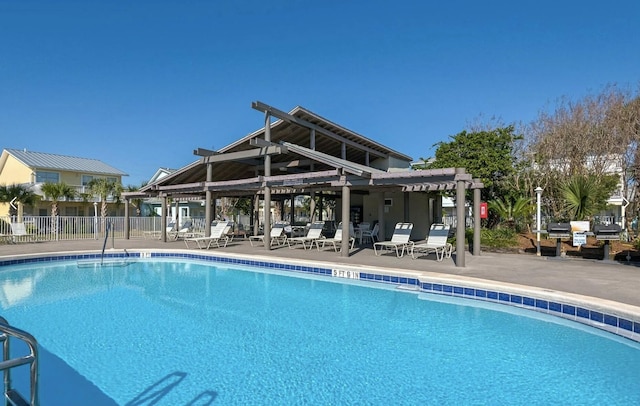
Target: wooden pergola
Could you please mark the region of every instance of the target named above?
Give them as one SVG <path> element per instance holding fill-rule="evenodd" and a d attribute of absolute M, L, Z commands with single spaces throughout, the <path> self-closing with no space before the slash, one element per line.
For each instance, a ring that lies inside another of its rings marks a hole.
<path fill-rule="evenodd" d="M 451 168 L 432 170 L 414 170 L 393 168 L 396 162 L 410 162 L 411 158 L 333 123 L 301 107 L 296 107 L 289 114 L 260 102 L 253 102 L 252 107 L 264 114 L 264 127 L 217 152 L 200 148 L 193 151 L 199 159 L 170 175 L 137 191 L 122 194 L 125 201 L 134 198 L 156 197 L 163 199 L 162 220 L 163 240 L 166 241 L 167 199 L 205 199 L 205 223 L 210 225 L 213 219 L 213 201 L 219 197 L 253 196 L 254 202 L 254 234 L 258 233 L 258 214 L 260 197 L 264 202 L 263 230 L 270 230 L 271 222 L 268 208 L 271 207 L 272 196 L 300 194 L 332 193 L 341 195 L 342 234 L 349 235 L 351 193 L 378 193 L 378 218 L 380 229 L 384 230 L 384 192 L 418 192 L 455 191 L 458 223 L 464 225 L 466 189 L 473 189 L 474 244 L 473 255 L 480 255 L 480 191 L 483 185 L 463 168 Z M 456 266 L 465 267 L 465 227 L 456 227 Z M 129 238 L 128 204 L 125 204 L 125 237 Z M 341 256 L 349 256 L 348 240 L 343 238 Z M 265 250 L 271 250 L 269 232 L 264 232 Z M 205 227 L 205 236 L 210 233 L 209 227 Z"/>

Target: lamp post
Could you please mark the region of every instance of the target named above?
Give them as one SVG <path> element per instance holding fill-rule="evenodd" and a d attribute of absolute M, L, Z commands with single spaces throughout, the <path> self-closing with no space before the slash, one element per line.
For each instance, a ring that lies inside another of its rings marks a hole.
<path fill-rule="evenodd" d="M 541 217 L 541 196 L 543 189 L 539 186 L 535 189 L 536 195 L 536 226 L 537 242 L 537 246 L 536 250 L 537 256 L 541 256 L 540 243 L 540 239 Z"/>

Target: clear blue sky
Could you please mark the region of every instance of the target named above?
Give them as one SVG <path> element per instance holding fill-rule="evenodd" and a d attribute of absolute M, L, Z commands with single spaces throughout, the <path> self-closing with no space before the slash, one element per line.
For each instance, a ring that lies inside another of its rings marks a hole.
<path fill-rule="evenodd" d="M 504 123 L 529 122 L 561 96 L 579 98 L 612 83 L 637 89 L 640 79 L 640 3 L 636 0 L 610 1 L 376 1 L 325 0 L 321 1 L 182 1 L 0 0 L 0 148 L 15 148 L 100 159 L 130 174 L 122 183 L 137 185 L 151 177 L 159 167 L 179 168 L 194 161 L 193 148 L 218 149 L 261 127 L 263 115 L 249 106 L 256 99 L 285 111 L 299 105 L 416 159 L 434 155 L 433 145 L 463 130 L 478 117 L 500 117 Z"/>

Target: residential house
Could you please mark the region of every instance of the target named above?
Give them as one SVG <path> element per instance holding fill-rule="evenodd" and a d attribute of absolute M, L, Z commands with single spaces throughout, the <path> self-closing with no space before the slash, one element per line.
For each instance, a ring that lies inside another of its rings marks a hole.
<path fill-rule="evenodd" d="M 178 222 L 181 223 L 184 219 L 188 219 L 194 217 L 204 217 L 204 200 L 200 199 L 186 199 L 182 200 L 176 200 L 168 209 L 168 216 L 173 219 L 178 218 Z M 149 216 L 153 215 L 160 216 L 162 212 L 162 199 L 156 198 L 147 198 L 141 214 L 143 216 Z M 170 175 L 176 171 L 176 169 L 161 167 L 155 173 L 146 184 L 153 184 Z"/>
<path fill-rule="evenodd" d="M 123 176 L 128 176 L 126 173 L 99 160 L 31 151 L 24 149 L 4 149 L 0 158 L 0 184 L 4 185 L 19 184 L 28 186 L 31 190 L 42 198 L 32 206 L 23 207 L 23 214 L 27 215 L 44 216 L 51 215 L 51 202 L 45 199 L 41 189 L 42 184 L 46 182 L 58 183 L 63 182 L 76 189 L 77 194 L 76 198 L 59 202 L 58 215 L 69 216 L 93 216 L 96 197 L 90 195 L 87 185 L 94 179 L 105 178 L 121 184 Z M 124 215 L 124 208 L 114 204 L 109 204 L 110 214 L 117 215 Z M 8 216 L 10 207 L 8 203 L 0 203 L 0 216 Z M 115 204 L 115 200 L 110 197 L 107 201 Z"/>

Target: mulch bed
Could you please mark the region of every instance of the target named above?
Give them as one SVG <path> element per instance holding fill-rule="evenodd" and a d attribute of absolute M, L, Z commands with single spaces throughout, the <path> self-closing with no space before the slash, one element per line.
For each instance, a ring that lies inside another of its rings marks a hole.
<path fill-rule="evenodd" d="M 603 259 L 604 251 L 604 243 L 595 239 L 595 237 L 587 237 L 587 244 L 578 247 L 574 247 L 571 240 L 562 241 L 561 250 L 565 252 L 567 257 L 578 257 L 588 259 Z M 618 241 L 610 241 L 610 260 L 640 262 L 640 252 L 631 244 Z M 525 234 L 518 235 L 518 246 L 511 249 L 506 249 L 495 250 L 487 248 L 486 251 L 494 251 L 531 254 L 536 255 L 536 234 Z M 556 239 L 548 239 L 541 235 L 540 247 L 541 246 L 541 256 L 556 256 Z"/>

